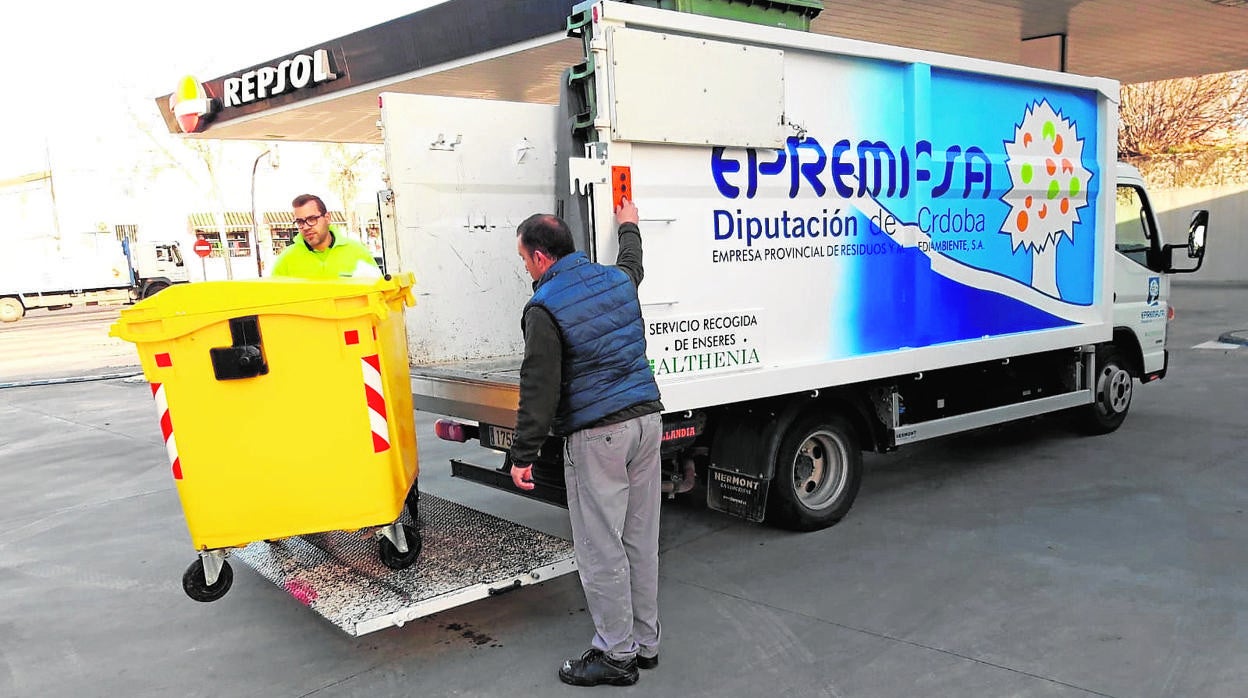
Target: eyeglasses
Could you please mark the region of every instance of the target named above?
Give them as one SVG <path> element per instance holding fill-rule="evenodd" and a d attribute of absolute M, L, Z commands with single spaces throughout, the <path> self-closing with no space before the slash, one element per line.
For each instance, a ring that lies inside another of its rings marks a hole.
<path fill-rule="evenodd" d="M 318 223 L 320 219 L 328 217 L 326 213 L 321 215 L 315 215 L 304 218 L 295 218 L 292 222 L 297 228 L 308 227 L 313 227 Z"/>

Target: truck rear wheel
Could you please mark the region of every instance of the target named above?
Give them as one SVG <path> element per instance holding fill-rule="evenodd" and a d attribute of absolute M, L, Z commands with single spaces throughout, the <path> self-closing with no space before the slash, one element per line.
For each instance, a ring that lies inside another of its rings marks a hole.
<path fill-rule="evenodd" d="M 6 297 L 0 299 L 0 322 L 10 323 L 19 321 L 24 316 L 25 310 L 24 305 L 16 298 Z"/>
<path fill-rule="evenodd" d="M 797 420 L 786 432 L 776 456 L 776 466 L 768 506 L 770 520 L 777 526 L 793 530 L 810 531 L 829 527 L 845 516 L 853 503 L 860 485 L 862 466 L 862 455 L 856 432 L 844 418 L 834 415 L 815 414 Z"/>
<path fill-rule="evenodd" d="M 1113 348 L 1105 348 L 1105 353 L 1097 358 L 1097 370 L 1094 388 L 1094 403 L 1078 409 L 1076 425 L 1083 432 L 1090 435 L 1099 435 L 1111 433 L 1120 427 L 1127 415 L 1133 395 L 1133 377 L 1128 370 L 1121 354 Z"/>

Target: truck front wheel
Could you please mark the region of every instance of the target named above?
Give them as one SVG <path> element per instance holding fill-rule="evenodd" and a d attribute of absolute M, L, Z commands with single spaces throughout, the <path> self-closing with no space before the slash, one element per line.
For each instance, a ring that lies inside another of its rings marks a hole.
<path fill-rule="evenodd" d="M 154 281 L 149 283 L 143 288 L 141 296 L 144 300 L 169 287 L 169 283 L 162 281 Z"/>
<path fill-rule="evenodd" d="M 1125 419 L 1131 404 L 1133 392 L 1133 377 L 1127 368 L 1122 355 L 1112 347 L 1106 349 L 1104 354 L 1097 357 L 1097 370 L 1094 388 L 1094 402 L 1080 409 L 1077 416 L 1077 425 L 1081 431 L 1090 435 L 1100 435 L 1112 432 L 1119 428 Z"/>
<path fill-rule="evenodd" d="M 25 309 L 22 303 L 16 298 L 8 297 L 0 298 L 0 322 L 11 323 L 19 321 L 24 315 Z"/>
<path fill-rule="evenodd" d="M 853 503 L 860 485 L 862 466 L 862 455 L 857 435 L 849 423 L 840 416 L 819 414 L 798 419 L 786 432 L 776 456 L 776 468 L 768 503 L 769 517 L 775 525 L 792 530 L 811 531 L 829 527 L 845 516 Z"/>

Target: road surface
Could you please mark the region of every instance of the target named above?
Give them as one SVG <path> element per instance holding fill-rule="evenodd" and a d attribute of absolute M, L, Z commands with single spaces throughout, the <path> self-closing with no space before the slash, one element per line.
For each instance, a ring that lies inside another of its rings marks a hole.
<path fill-rule="evenodd" d="M 134 345 L 108 335 L 110 325 L 118 319 L 122 306 L 93 306 L 54 311 L 34 310 L 19 322 L 0 324 L 0 382 L 78 376 L 131 368 L 137 371 L 139 361 Z"/>

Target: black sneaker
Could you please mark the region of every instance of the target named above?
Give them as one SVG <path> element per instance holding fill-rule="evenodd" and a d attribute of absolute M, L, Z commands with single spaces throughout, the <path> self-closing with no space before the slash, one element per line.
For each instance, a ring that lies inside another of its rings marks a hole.
<path fill-rule="evenodd" d="M 564 662 L 559 671 L 560 680 L 568 684 L 580 686 L 594 686 L 604 684 L 623 686 L 635 684 L 639 678 L 637 658 L 625 661 L 613 660 L 602 651 L 595 648 L 585 652 L 580 659 L 571 659 Z"/>
<path fill-rule="evenodd" d="M 659 658 L 657 654 L 652 657 L 646 657 L 639 654 L 636 658 L 638 668 L 647 670 L 654 669 L 659 665 Z"/>

